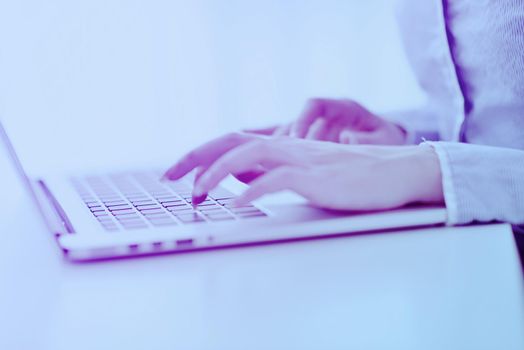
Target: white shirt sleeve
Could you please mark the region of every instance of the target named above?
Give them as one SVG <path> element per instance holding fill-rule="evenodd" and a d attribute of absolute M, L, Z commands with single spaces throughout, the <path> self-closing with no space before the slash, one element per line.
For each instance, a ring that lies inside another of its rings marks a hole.
<path fill-rule="evenodd" d="M 451 142 L 426 142 L 434 148 L 439 158 L 442 173 L 444 194 L 448 216 L 448 224 L 453 225 L 474 222 L 480 222 L 503 221 L 518 225 L 524 224 L 524 151 L 513 149 Z"/>

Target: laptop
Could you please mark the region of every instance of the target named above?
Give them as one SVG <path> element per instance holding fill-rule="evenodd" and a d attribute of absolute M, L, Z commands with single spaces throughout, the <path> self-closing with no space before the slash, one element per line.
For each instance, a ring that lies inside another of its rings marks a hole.
<path fill-rule="evenodd" d="M 78 262 L 201 250 L 345 235 L 438 225 L 445 224 L 447 211 L 441 207 L 416 206 L 381 212 L 342 212 L 315 208 L 302 201 L 284 196 L 274 195 L 250 205 L 235 207 L 232 202 L 239 190 L 234 184 L 220 187 L 210 193 L 204 202 L 193 208 L 191 201 L 192 180 L 190 176 L 175 182 L 159 181 L 162 171 L 149 169 L 141 171 L 118 171 L 100 174 L 84 174 L 34 179 L 27 174 L 4 127 L 0 121 L 0 134 L 5 148 L 18 174 L 65 257 L 71 261 Z"/>

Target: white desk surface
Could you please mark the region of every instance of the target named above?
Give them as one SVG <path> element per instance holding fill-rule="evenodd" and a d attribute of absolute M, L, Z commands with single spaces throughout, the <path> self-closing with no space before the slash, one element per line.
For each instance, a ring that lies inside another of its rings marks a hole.
<path fill-rule="evenodd" d="M 524 349 L 524 312 L 522 275 L 509 226 L 501 225 L 433 229 L 359 236 L 274 245 L 79 265 L 66 263 L 25 196 L 7 161 L 2 159 L 0 193 L 4 194 L 0 205 L 2 242 L 0 256 L 0 349 L 328 349 Z"/>

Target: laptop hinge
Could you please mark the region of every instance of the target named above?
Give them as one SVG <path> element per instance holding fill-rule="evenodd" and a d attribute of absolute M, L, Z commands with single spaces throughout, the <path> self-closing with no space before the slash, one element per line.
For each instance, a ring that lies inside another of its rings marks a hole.
<path fill-rule="evenodd" d="M 37 180 L 37 183 L 45 196 L 59 222 L 60 226 L 60 232 L 54 232 L 56 234 L 60 234 L 64 232 L 64 228 L 67 233 L 74 233 L 75 231 L 70 221 L 65 212 L 48 187 L 43 180 Z M 53 231 L 58 231 L 54 229 L 53 229 Z"/>

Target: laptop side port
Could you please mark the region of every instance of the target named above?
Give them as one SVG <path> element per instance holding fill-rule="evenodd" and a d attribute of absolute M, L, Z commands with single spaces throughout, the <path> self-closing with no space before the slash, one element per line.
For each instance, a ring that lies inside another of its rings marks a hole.
<path fill-rule="evenodd" d="M 132 253 L 137 253 L 139 250 L 139 245 L 137 244 L 132 244 L 128 245 L 129 252 Z"/>
<path fill-rule="evenodd" d="M 193 239 L 182 239 L 176 241 L 176 247 L 180 249 L 185 249 L 192 248 L 193 246 Z"/>

